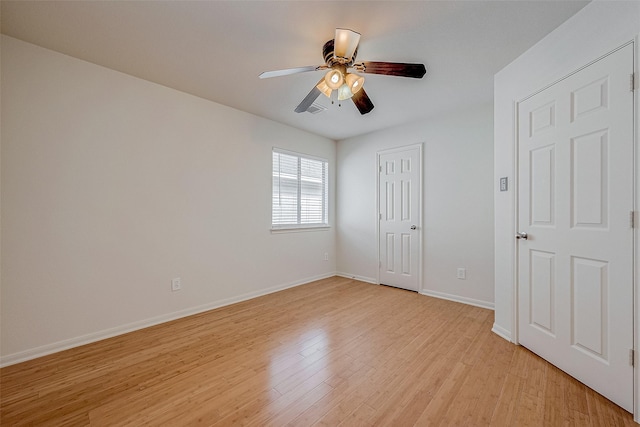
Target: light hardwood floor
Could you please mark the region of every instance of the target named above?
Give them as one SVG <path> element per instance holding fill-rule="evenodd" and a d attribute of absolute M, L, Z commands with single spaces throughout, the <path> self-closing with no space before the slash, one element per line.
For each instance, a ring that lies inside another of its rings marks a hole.
<path fill-rule="evenodd" d="M 423 296 L 410 292 L 336 277 L 327 279 L 5 368 L 1 369 L 1 425 L 193 426 L 261 425 L 342 425 L 561 426 L 634 426 L 631 415 L 527 350 L 510 344 L 492 333 L 493 311 Z"/>

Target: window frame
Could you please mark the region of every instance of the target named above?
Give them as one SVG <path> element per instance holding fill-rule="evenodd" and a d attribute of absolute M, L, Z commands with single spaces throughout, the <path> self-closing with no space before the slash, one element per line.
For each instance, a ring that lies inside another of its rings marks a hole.
<path fill-rule="evenodd" d="M 328 159 L 316 156 L 273 147 L 272 149 L 271 164 L 272 183 L 271 190 L 271 232 L 315 231 L 330 228 L 329 211 L 329 163 Z M 296 201 L 297 211 L 297 223 L 274 224 L 274 172 L 273 168 L 274 154 L 280 154 L 297 157 L 297 197 Z M 302 159 L 320 162 L 323 164 L 324 172 L 322 210 L 322 215 L 324 218 L 324 222 L 312 223 L 301 223 L 302 204 L 301 189 L 301 161 Z"/>

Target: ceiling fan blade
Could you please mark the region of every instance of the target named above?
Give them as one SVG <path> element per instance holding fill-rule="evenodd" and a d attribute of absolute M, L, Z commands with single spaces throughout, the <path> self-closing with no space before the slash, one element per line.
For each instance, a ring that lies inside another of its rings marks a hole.
<path fill-rule="evenodd" d="M 283 76 L 300 73 L 319 70 L 327 67 L 323 65 L 321 66 L 308 66 L 279 70 L 263 72 L 259 76 L 260 79 L 275 77 Z"/>
<path fill-rule="evenodd" d="M 368 96 L 363 88 L 351 97 L 355 105 L 362 115 L 366 114 L 373 110 L 374 106 L 372 102 Z"/>
<path fill-rule="evenodd" d="M 353 66 L 361 72 L 367 73 L 387 75 L 415 78 L 421 78 L 425 75 L 426 71 L 424 64 L 404 63 L 366 61 Z"/>
<path fill-rule="evenodd" d="M 296 108 L 294 111 L 297 113 L 301 113 L 306 111 L 313 103 L 322 92 L 318 89 L 317 84 L 302 101 Z M 319 84 L 324 81 L 324 77 L 317 83 Z"/>
<path fill-rule="evenodd" d="M 346 62 L 350 62 L 358 47 L 361 35 L 354 31 L 348 29 L 336 28 L 334 42 L 334 58 L 340 58 Z"/>

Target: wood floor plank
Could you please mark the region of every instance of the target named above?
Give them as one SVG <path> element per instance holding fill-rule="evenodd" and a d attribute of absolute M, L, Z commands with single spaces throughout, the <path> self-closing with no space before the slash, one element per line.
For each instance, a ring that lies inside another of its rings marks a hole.
<path fill-rule="evenodd" d="M 364 366 L 346 379 L 338 384 L 328 393 L 306 410 L 298 415 L 295 419 L 291 421 L 288 425 L 293 426 L 299 426 L 303 427 L 312 425 L 328 412 L 338 405 L 344 402 L 345 398 L 361 387 L 364 382 L 369 380 L 375 373 L 375 369 Z"/>
<path fill-rule="evenodd" d="M 566 380 L 563 379 L 564 374 L 557 368 L 550 366 L 547 370 L 547 375 L 545 388 L 546 392 L 544 396 L 544 422 L 548 425 L 564 425 L 568 423 L 568 408 L 566 404 L 565 391 Z"/>
<path fill-rule="evenodd" d="M 493 313 L 489 310 L 427 297 L 412 292 L 335 277 L 308 284 L 0 369 L 0 424 L 10 426 L 73 426 L 270 425 L 310 426 L 435 425 L 510 426 L 531 425 L 634 426 L 631 415 L 529 351 L 513 345 L 492 333 Z"/>
<path fill-rule="evenodd" d="M 443 423 L 446 414 L 450 406 L 455 400 L 458 393 L 471 368 L 467 365 L 460 362 L 449 362 L 453 365 L 450 374 L 445 380 L 416 422 L 417 425 L 435 425 Z"/>
<path fill-rule="evenodd" d="M 482 355 L 478 358 L 478 362 L 473 367 L 464 382 L 454 405 L 450 407 L 445 418 L 446 422 L 451 425 L 485 425 L 489 424 L 507 374 L 503 368 L 510 358 L 510 354 L 505 354 L 504 347 L 498 338 L 492 346 Z M 484 393 L 477 393 L 477 384 L 483 384 Z"/>
<path fill-rule="evenodd" d="M 435 393 L 440 387 L 449 374 L 450 367 L 448 359 L 437 357 L 428 362 L 428 367 L 421 372 L 419 376 L 414 376 L 408 386 L 403 388 L 384 404 L 384 407 L 378 408 L 377 417 L 369 416 L 373 423 L 379 425 L 413 425 L 424 411 L 425 406 L 429 404 Z"/>
<path fill-rule="evenodd" d="M 364 403 L 359 406 L 343 421 L 337 425 L 342 427 L 346 426 L 353 427 L 363 427 L 372 425 L 372 421 L 373 415 L 376 411 L 369 405 Z"/>
<path fill-rule="evenodd" d="M 515 426 L 521 396 L 524 385 L 524 379 L 516 375 L 508 373 L 507 374 L 504 382 L 496 405 L 493 412 L 489 426 Z"/>

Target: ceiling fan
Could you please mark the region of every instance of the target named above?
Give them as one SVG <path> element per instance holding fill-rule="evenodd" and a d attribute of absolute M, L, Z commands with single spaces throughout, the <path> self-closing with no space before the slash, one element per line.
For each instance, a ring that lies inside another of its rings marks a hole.
<path fill-rule="evenodd" d="M 326 42 L 323 47 L 324 65 L 316 66 L 309 66 L 264 72 L 258 76 L 262 79 L 318 70 L 329 70 L 325 75 L 296 108 L 295 112 L 299 113 L 307 111 L 321 93 L 330 98 L 333 91 L 337 91 L 337 97 L 339 101 L 351 99 L 361 114 L 367 114 L 375 107 L 363 88 L 364 77 L 347 70 L 354 70 L 358 72 L 416 78 L 422 78 L 426 72 L 424 64 L 363 61 L 365 62 L 354 63 L 357 53 L 361 34 L 348 29 L 337 28 L 335 32 L 335 38 Z"/>

